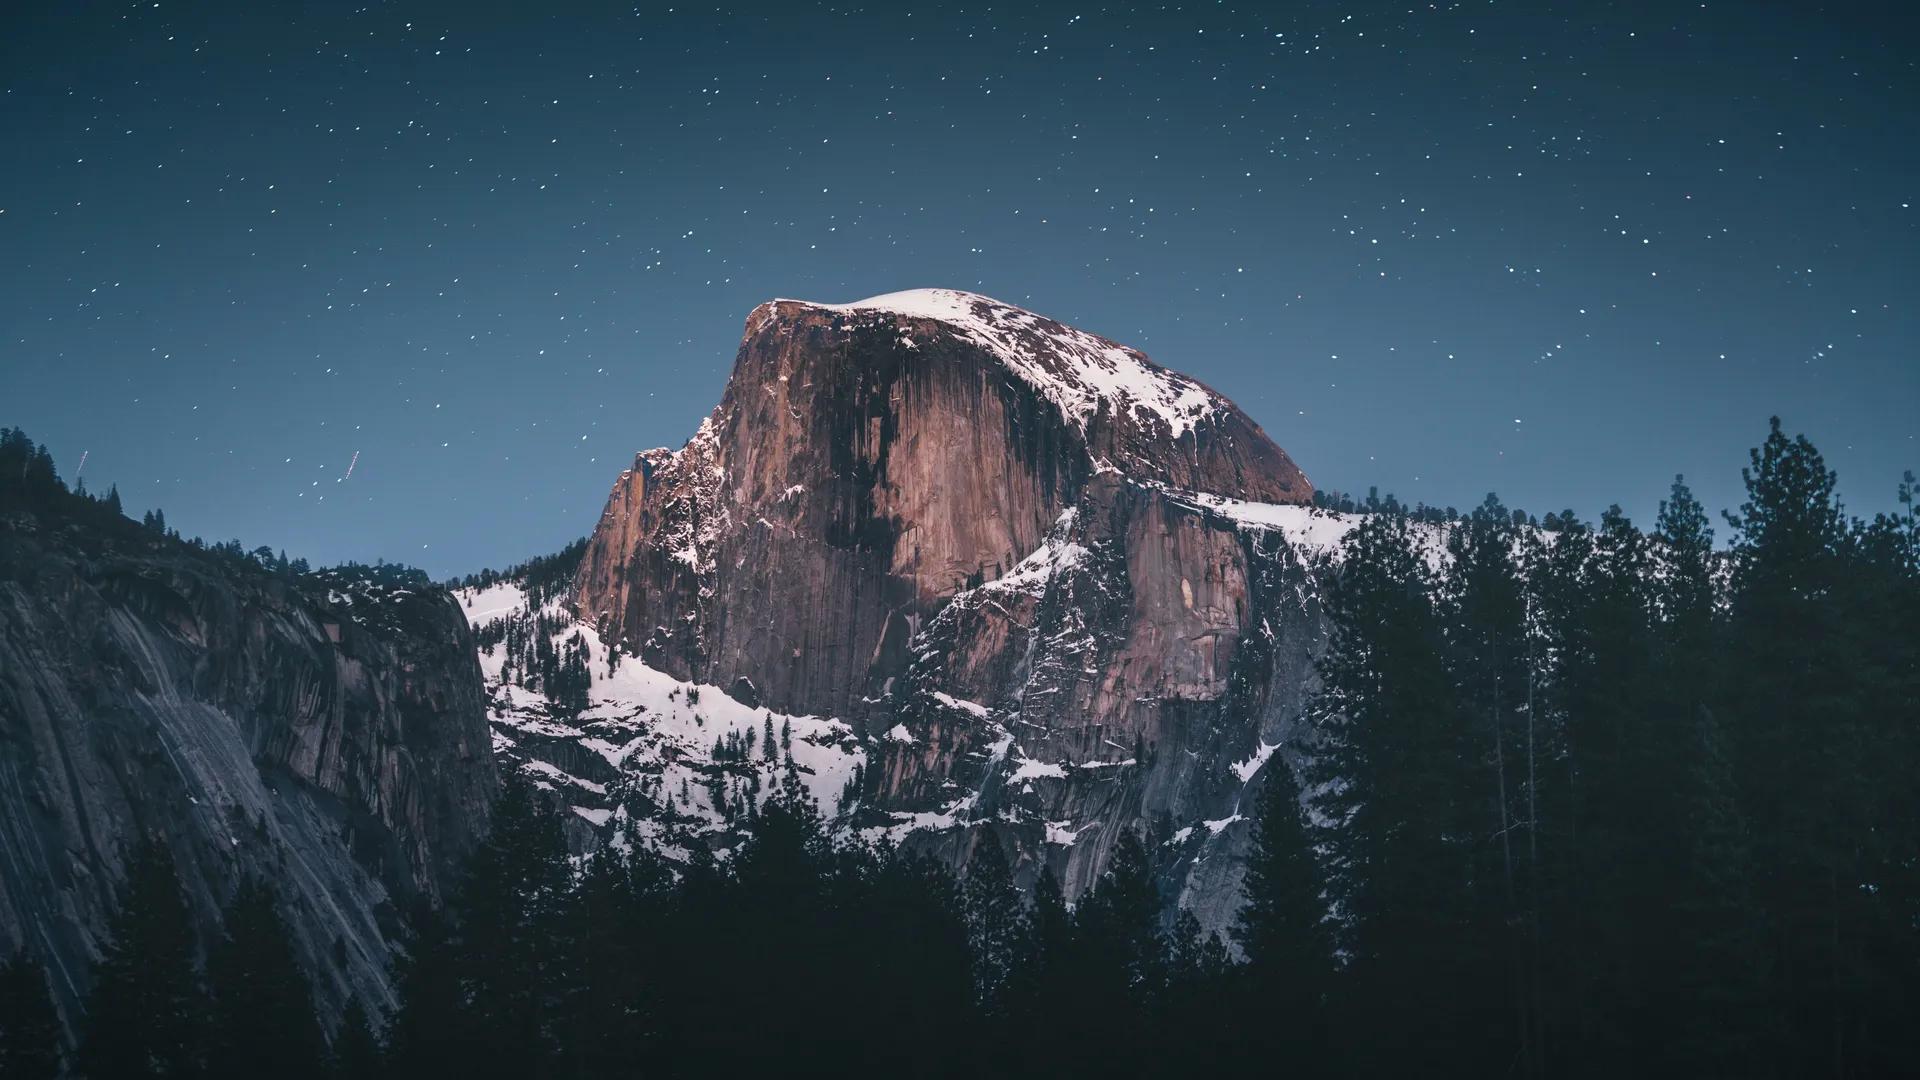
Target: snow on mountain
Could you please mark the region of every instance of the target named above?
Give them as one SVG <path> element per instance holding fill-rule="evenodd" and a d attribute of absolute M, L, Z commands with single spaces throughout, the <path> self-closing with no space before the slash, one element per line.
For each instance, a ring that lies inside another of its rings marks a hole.
<path fill-rule="evenodd" d="M 633 658 L 611 652 L 591 625 L 577 620 L 561 598 L 535 607 L 519 584 L 505 583 L 455 593 L 481 643 L 479 654 L 496 754 L 516 764 L 537 788 L 556 794 L 594 839 L 578 838 L 574 847 L 584 850 L 596 842 L 653 844 L 670 853 L 696 835 L 723 849 L 731 824 L 743 811 L 784 785 L 795 785 L 829 817 L 836 815 L 865 756 L 846 723 L 818 716 L 790 714 L 747 706 L 716 687 L 675 679 Z M 558 656 L 578 648 L 589 676 L 586 707 L 575 712 L 513 657 L 516 650 L 502 637 L 537 633 Z"/>
<path fill-rule="evenodd" d="M 1200 822 L 1229 820 L 1259 770 L 1232 767 L 1283 739 L 1312 685 L 1312 655 L 1324 638 L 1318 609 L 1319 553 L 1351 525 L 1307 510 L 1313 485 L 1260 425 L 1226 398 L 1118 343 L 981 295 L 929 288 L 839 305 L 770 300 L 749 315 L 729 381 L 713 411 L 681 450 L 644 450 L 614 483 L 561 611 L 541 622 L 548 656 L 568 655 L 551 680 L 496 664 L 497 730 L 514 755 L 554 767 L 538 776 L 582 810 L 608 810 L 604 833 L 624 835 L 620 807 L 656 810 L 714 844 L 726 840 L 728 816 L 779 772 L 738 751 L 748 732 L 688 727 L 687 693 L 704 705 L 724 688 L 740 702 L 837 725 L 813 788 L 842 831 L 907 843 L 960 869 L 987 835 L 1003 846 L 1022 885 L 1049 869 L 1073 897 L 1097 880 L 1123 831 L 1191 828 L 1192 845 L 1161 850 L 1156 876 L 1212 929 L 1231 919 L 1245 826 L 1201 829 Z M 617 665 L 646 686 L 615 686 L 604 647 L 619 645 Z M 612 762 L 582 741 L 598 740 L 626 755 Z"/>
<path fill-rule="evenodd" d="M 1065 419 L 1083 431 L 1103 402 L 1115 411 L 1159 418 L 1175 439 L 1226 405 L 1225 399 L 1192 379 L 1154 364 L 1138 351 L 1021 308 L 977 294 L 949 289 L 922 289 L 890 293 L 843 305 L 795 301 L 812 307 L 853 314 L 872 312 L 936 321 L 954 329 L 998 357 L 1007 367 L 1060 409 Z"/>
<path fill-rule="evenodd" d="M 1308 505 L 1263 503 L 1238 500 L 1202 492 L 1165 490 L 1165 494 L 1178 503 L 1217 514 L 1232 521 L 1239 529 L 1278 532 L 1297 552 L 1337 559 L 1346 537 L 1368 518 L 1364 513 L 1343 513 Z M 1414 521 L 1411 530 L 1429 566 L 1438 573 L 1445 568 L 1448 525 Z M 1537 533 L 1549 543 L 1555 538 L 1552 533 Z"/>

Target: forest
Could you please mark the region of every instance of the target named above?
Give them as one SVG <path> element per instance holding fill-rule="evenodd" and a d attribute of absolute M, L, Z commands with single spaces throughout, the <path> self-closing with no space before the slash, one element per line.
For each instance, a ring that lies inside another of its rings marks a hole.
<path fill-rule="evenodd" d="M 1070 904 L 1049 873 L 1023 894 L 992 830 L 976 830 L 967 872 L 842 833 L 790 790 L 758 805 L 742 844 L 726 854 L 608 849 L 575 861 L 542 792 L 514 779 L 450 903 L 414 912 L 392 1010 L 351 1002 L 339 1024 L 323 1025 L 266 881 L 238 886 L 219 941 L 196 942 L 165 847 L 148 843 L 134 861 L 76 1046 L 63 1047 L 41 970 L 22 953 L 0 969 L 0 1074 L 112 1077 L 721 1076 L 879 1069 L 911 1075 L 1185 1075 L 1189 1074 L 1862 1077 L 1907 1074 L 1920 1041 L 1920 521 L 1909 474 L 1891 514 L 1849 517 L 1819 451 L 1775 422 L 1744 470 L 1747 500 L 1717 525 L 1679 479 L 1646 530 L 1612 509 L 1590 524 L 1567 512 L 1538 523 L 1491 498 L 1469 514 L 1438 515 L 1376 500 L 1328 570 L 1330 642 L 1294 743 L 1266 764 L 1244 907 L 1229 935 L 1207 935 L 1154 888 L 1155 851 L 1129 834 L 1096 887 Z"/>

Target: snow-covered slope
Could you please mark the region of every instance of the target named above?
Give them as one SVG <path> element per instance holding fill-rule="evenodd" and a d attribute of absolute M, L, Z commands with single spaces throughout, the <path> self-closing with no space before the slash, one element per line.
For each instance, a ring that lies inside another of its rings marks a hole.
<path fill-rule="evenodd" d="M 1176 440 L 1199 422 L 1231 406 L 1225 399 L 1191 378 L 1155 365 L 1138 351 L 1021 308 L 977 294 L 947 289 L 921 289 L 891 293 L 843 305 L 786 301 L 849 314 L 872 313 L 935 321 L 957 331 L 999 358 L 1012 371 L 1059 408 L 1063 416 L 1082 431 L 1104 403 L 1116 412 L 1157 417 Z"/>
<path fill-rule="evenodd" d="M 496 756 L 517 766 L 537 787 L 556 794 L 575 816 L 576 849 L 596 843 L 652 843 L 670 852 L 696 837 L 723 849 L 741 812 L 778 788 L 794 785 L 830 816 L 837 814 L 865 758 L 846 723 L 829 719 L 749 707 L 715 687 L 675 679 L 632 658 L 611 653 L 592 625 L 575 620 L 562 599 L 535 607 L 518 584 L 506 583 L 456 593 L 482 645 L 479 653 Z M 513 664 L 509 644 L 487 638 L 510 623 L 517 633 L 540 633 L 558 654 L 572 646 L 583 652 L 590 679 L 587 707 L 576 712 L 534 673 Z"/>
<path fill-rule="evenodd" d="M 551 617 L 541 632 L 594 655 L 588 702 L 578 696 L 579 672 L 541 704 L 505 694 L 496 730 L 519 724 L 515 752 L 609 791 L 579 795 L 581 809 L 615 812 L 616 778 L 638 760 L 655 775 L 632 784 L 673 794 L 740 763 L 703 726 L 692 749 L 672 688 L 698 685 L 702 704 L 724 687 L 737 701 L 842 723 L 836 752 L 858 756 L 857 806 L 838 805 L 843 828 L 892 836 L 963 865 L 984 834 L 996 835 L 1024 883 L 1049 868 L 1075 896 L 1097 877 L 1124 830 L 1184 828 L 1193 846 L 1167 846 L 1157 872 L 1169 893 L 1191 893 L 1209 926 L 1230 916 L 1244 829 L 1234 815 L 1264 746 L 1276 746 L 1312 682 L 1311 657 L 1322 639 L 1314 552 L 1336 542 L 1347 524 L 1306 510 L 1313 488 L 1283 450 L 1232 401 L 1101 336 L 968 292 L 919 289 L 844 305 L 772 300 L 752 312 L 722 399 L 683 448 L 643 451 L 618 479 L 584 552 L 568 601 L 594 634 Z M 610 686 L 602 642 L 651 667 L 649 699 Z M 583 753 L 580 737 L 624 747 L 634 739 L 664 740 L 683 756 Z M 678 815 L 714 817 L 699 799 L 646 796 Z M 555 739 L 553 710 L 581 713 L 571 748 Z M 1205 855 L 1222 874 L 1191 889 L 1188 871 Z M 601 706 L 615 695 L 629 727 Z"/>

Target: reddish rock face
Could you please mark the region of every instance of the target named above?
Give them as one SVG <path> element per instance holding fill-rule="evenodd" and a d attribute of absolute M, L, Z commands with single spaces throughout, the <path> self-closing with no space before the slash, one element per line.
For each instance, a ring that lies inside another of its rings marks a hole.
<path fill-rule="evenodd" d="M 1248 778 L 1232 766 L 1268 744 L 1304 687 L 1312 620 L 1284 641 L 1275 639 L 1305 608 L 1306 572 L 1282 542 L 1241 529 L 1191 493 L 1264 504 L 1310 502 L 1308 479 L 1247 415 L 1210 389 L 1107 340 L 972 294 L 925 290 L 840 307 L 778 300 L 753 311 L 723 400 L 683 449 L 645 451 L 617 482 L 577 577 L 576 609 L 608 639 L 673 675 L 720 687 L 749 686 L 759 705 L 847 719 L 867 739 L 866 822 L 890 827 L 913 811 L 916 843 L 964 858 L 981 826 L 1002 832 L 1024 876 L 1051 862 L 1071 893 L 1096 877 L 1119 830 L 1161 820 L 1229 819 Z"/>
<path fill-rule="evenodd" d="M 1193 380 L 1159 368 L 1134 351 L 985 298 L 930 290 L 843 308 L 776 300 L 753 311 L 722 403 L 682 450 L 643 452 L 616 484 L 584 560 L 577 597 L 580 612 L 644 659 L 677 675 L 724 686 L 746 676 L 773 708 L 855 716 L 901 672 L 914 625 L 955 593 L 1001 575 L 1036 549 L 1061 513 L 1078 502 L 1095 473 L 1117 470 L 1133 481 L 1262 502 L 1305 502 L 1313 489 L 1291 460 L 1237 407 Z"/>

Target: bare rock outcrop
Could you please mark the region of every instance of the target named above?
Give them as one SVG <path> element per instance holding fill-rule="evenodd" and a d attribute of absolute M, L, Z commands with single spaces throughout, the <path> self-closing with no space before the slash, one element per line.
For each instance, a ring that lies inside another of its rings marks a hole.
<path fill-rule="evenodd" d="M 840 307 L 776 300 L 753 311 L 723 400 L 683 449 L 644 451 L 616 484 L 583 562 L 576 602 L 581 613 L 656 667 L 721 686 L 745 675 L 773 707 L 857 716 L 902 668 L 913 627 L 949 596 L 1004 573 L 1034 550 L 1097 474 L 1113 471 L 1139 483 L 1272 503 L 1302 503 L 1312 496 L 1307 479 L 1243 412 L 1213 391 L 1112 342 L 971 294 L 927 290 Z"/>
<path fill-rule="evenodd" d="M 75 1016 L 131 851 L 144 835 L 171 847 L 204 942 L 217 932 L 220 908 L 242 875 L 261 875 L 277 886 L 320 1001 L 333 1012 L 352 994 L 375 1010 L 391 1005 L 390 953 L 410 904 L 438 897 L 485 826 L 496 780 L 472 635 L 453 597 L 423 582 L 397 584 L 341 571 L 302 575 L 271 572 L 237 552 L 204 550 L 120 520 L 53 510 L 0 513 L 0 952 L 25 944 L 47 964 L 63 1013 Z"/>
<path fill-rule="evenodd" d="M 1218 927 L 1230 916 L 1247 828 L 1237 809 L 1306 695 L 1321 634 L 1316 577 L 1306 549 L 1241 507 L 1306 514 L 1312 486 L 1251 418 L 1211 389 L 1110 341 L 975 294 L 924 289 L 842 306 L 776 300 L 753 311 L 722 401 L 680 451 L 648 450 L 618 480 L 580 566 L 573 606 L 610 643 L 679 679 L 752 689 L 755 705 L 846 719 L 869 749 L 857 806 L 841 806 L 850 827 L 883 830 L 961 863 L 989 829 L 1010 845 L 1025 880 L 1049 864 L 1073 894 L 1097 877 L 1121 829 L 1143 829 L 1157 845 L 1168 893 Z"/>

